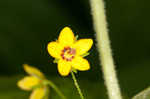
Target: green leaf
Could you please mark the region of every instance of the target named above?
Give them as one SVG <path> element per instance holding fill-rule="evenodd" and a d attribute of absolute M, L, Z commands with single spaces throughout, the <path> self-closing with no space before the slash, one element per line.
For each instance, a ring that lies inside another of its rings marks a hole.
<path fill-rule="evenodd" d="M 80 56 L 85 57 L 87 56 L 91 53 L 88 52 L 83 54 Z"/>
<path fill-rule="evenodd" d="M 43 87 L 41 86 L 43 85 L 39 84 L 32 87 L 33 90 L 39 88 Z"/>
<path fill-rule="evenodd" d="M 55 58 L 53 62 L 54 63 L 58 63 L 59 59 L 57 59 Z"/>
<path fill-rule="evenodd" d="M 77 70 L 73 68 L 72 67 L 72 71 L 77 74 Z"/>
<path fill-rule="evenodd" d="M 77 41 L 79 36 L 77 34 L 75 37 L 75 41 Z"/>
<path fill-rule="evenodd" d="M 150 87 L 142 91 L 133 97 L 132 99 L 150 99 Z"/>

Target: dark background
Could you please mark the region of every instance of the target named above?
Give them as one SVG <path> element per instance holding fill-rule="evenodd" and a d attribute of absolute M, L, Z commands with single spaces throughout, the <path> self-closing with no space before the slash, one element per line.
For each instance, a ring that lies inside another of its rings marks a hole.
<path fill-rule="evenodd" d="M 67 84 L 72 82 L 70 77 L 62 77 L 58 74 L 57 69 L 57 65 L 53 63 L 53 58 L 48 54 L 47 50 L 47 46 L 48 42 L 56 40 L 58 36 L 61 29 L 65 26 L 70 26 L 76 35 L 78 34 L 80 38 L 93 38 L 95 41 L 95 33 L 93 29 L 91 12 L 90 11 L 90 6 L 88 0 L 1 0 L 0 3 L 0 69 L 0 88 L 2 92 L 0 95 L 0 98 L 5 99 L 17 99 L 16 96 L 20 97 L 27 92 L 17 93 L 21 91 L 19 90 L 15 84 L 21 77 L 17 75 L 26 75 L 23 70 L 22 64 L 26 63 L 35 66 L 41 70 L 46 75 L 59 85 L 62 90 L 72 99 L 76 99 L 75 97 L 79 98 L 75 88 L 74 89 L 74 93 L 68 93 L 69 87 L 68 88 Z M 150 85 L 150 43 L 150 14 L 149 12 L 150 8 L 149 3 L 150 5 L 150 0 L 105 0 L 107 18 L 111 43 L 113 51 L 113 55 L 115 62 L 120 84 L 123 94 L 127 99 Z M 102 72 L 99 64 L 98 57 L 98 53 L 95 44 L 91 50 L 90 49 L 90 54 L 87 58 L 91 64 L 91 70 L 84 72 L 80 72 L 76 75 L 83 88 L 88 99 L 107 99 L 106 94 L 106 90 L 104 86 Z M 63 78 L 65 88 L 60 84 Z M 9 97 L 5 95 L 6 91 L 10 93 Z M 73 83 L 70 88 L 74 88 Z M 23 95 L 24 97 L 28 97 L 28 95 Z M 71 97 L 75 92 L 74 97 Z M 12 92 L 15 90 L 13 94 Z"/>

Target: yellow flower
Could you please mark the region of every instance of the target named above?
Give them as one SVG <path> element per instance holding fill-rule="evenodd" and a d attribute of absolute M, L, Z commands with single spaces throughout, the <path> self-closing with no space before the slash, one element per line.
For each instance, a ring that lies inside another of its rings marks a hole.
<path fill-rule="evenodd" d="M 67 76 L 71 71 L 75 69 L 75 70 L 86 71 L 84 70 L 89 70 L 90 68 L 89 62 L 85 59 L 83 57 L 84 54 L 87 53 L 92 46 L 93 44 L 93 40 L 91 39 L 84 39 L 76 40 L 76 39 L 72 31 L 69 27 L 65 27 L 65 29 L 64 27 L 60 33 L 59 37 L 57 41 L 54 41 L 49 43 L 47 49 L 48 47 L 48 51 L 51 56 L 58 60 L 58 72 L 63 76 Z"/>
<path fill-rule="evenodd" d="M 28 91 L 33 90 L 32 95 L 31 93 L 30 99 L 47 99 L 47 95 L 46 97 L 48 90 L 48 89 L 46 85 L 44 83 L 45 78 L 43 74 L 44 73 L 42 73 L 37 69 L 26 64 L 24 64 L 24 70 L 30 75 L 25 77 L 19 81 L 18 82 L 17 84 L 21 89 L 26 90 Z"/>

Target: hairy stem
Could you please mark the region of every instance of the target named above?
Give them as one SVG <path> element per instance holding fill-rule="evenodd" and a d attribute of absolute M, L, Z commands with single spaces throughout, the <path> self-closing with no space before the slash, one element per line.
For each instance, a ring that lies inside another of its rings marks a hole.
<path fill-rule="evenodd" d="M 112 55 L 110 44 L 108 33 L 106 18 L 104 6 L 104 4 L 103 0 L 90 0 L 91 7 L 92 11 L 93 19 L 94 28 L 96 32 L 96 38 L 98 45 L 97 43 L 98 50 L 100 54 L 100 58 L 102 67 L 102 69 L 104 76 L 105 83 L 108 91 L 109 99 L 122 99 L 122 98 L 119 86 L 117 79 L 116 72 L 115 73 L 115 68 L 113 60 Z"/>
<path fill-rule="evenodd" d="M 74 74 L 73 71 L 71 72 L 72 78 L 74 81 L 74 83 L 76 87 L 81 99 L 84 99 L 84 97 L 82 93 L 78 83 Z"/>

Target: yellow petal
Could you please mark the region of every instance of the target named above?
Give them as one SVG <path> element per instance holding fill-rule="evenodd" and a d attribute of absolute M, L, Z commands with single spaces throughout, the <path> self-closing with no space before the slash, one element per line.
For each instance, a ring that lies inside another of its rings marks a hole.
<path fill-rule="evenodd" d="M 18 82 L 17 84 L 21 89 L 26 90 L 31 90 L 32 88 L 33 87 L 39 84 L 40 82 L 41 81 L 37 78 L 32 76 L 27 76 L 25 77 L 19 81 Z"/>
<path fill-rule="evenodd" d="M 63 48 L 59 43 L 55 42 L 50 42 L 47 47 L 49 53 L 52 57 L 56 58 L 60 58 L 61 57 L 60 54 L 61 56 L 61 51 Z"/>
<path fill-rule="evenodd" d="M 91 39 L 81 39 L 77 41 L 73 46 L 75 48 L 78 55 L 81 55 L 87 52 L 88 52 L 88 50 L 92 47 L 93 43 L 93 40 Z"/>
<path fill-rule="evenodd" d="M 72 63 L 71 64 L 74 69 L 80 70 L 83 71 L 91 69 L 90 68 L 89 62 L 85 59 L 80 56 L 76 56 L 72 61 Z"/>
<path fill-rule="evenodd" d="M 61 45 L 68 46 L 74 43 L 75 39 L 74 35 L 72 31 L 69 27 L 65 27 L 65 29 L 64 27 L 60 33 L 58 40 Z"/>
<path fill-rule="evenodd" d="M 39 72 L 41 71 L 37 69 L 37 68 L 29 66 L 30 65 L 24 64 L 23 67 L 24 65 L 24 70 L 30 75 L 37 77 L 41 79 L 44 79 L 45 78 L 43 73 L 41 72 Z"/>
<path fill-rule="evenodd" d="M 68 62 L 64 60 L 59 60 L 58 63 L 58 72 L 63 76 L 67 76 L 69 74 L 71 70 L 71 66 L 70 62 Z"/>
<path fill-rule="evenodd" d="M 32 92 L 32 93 L 30 97 L 30 99 L 43 99 L 43 98 L 46 94 L 46 88 L 38 88 L 36 89 Z"/>

